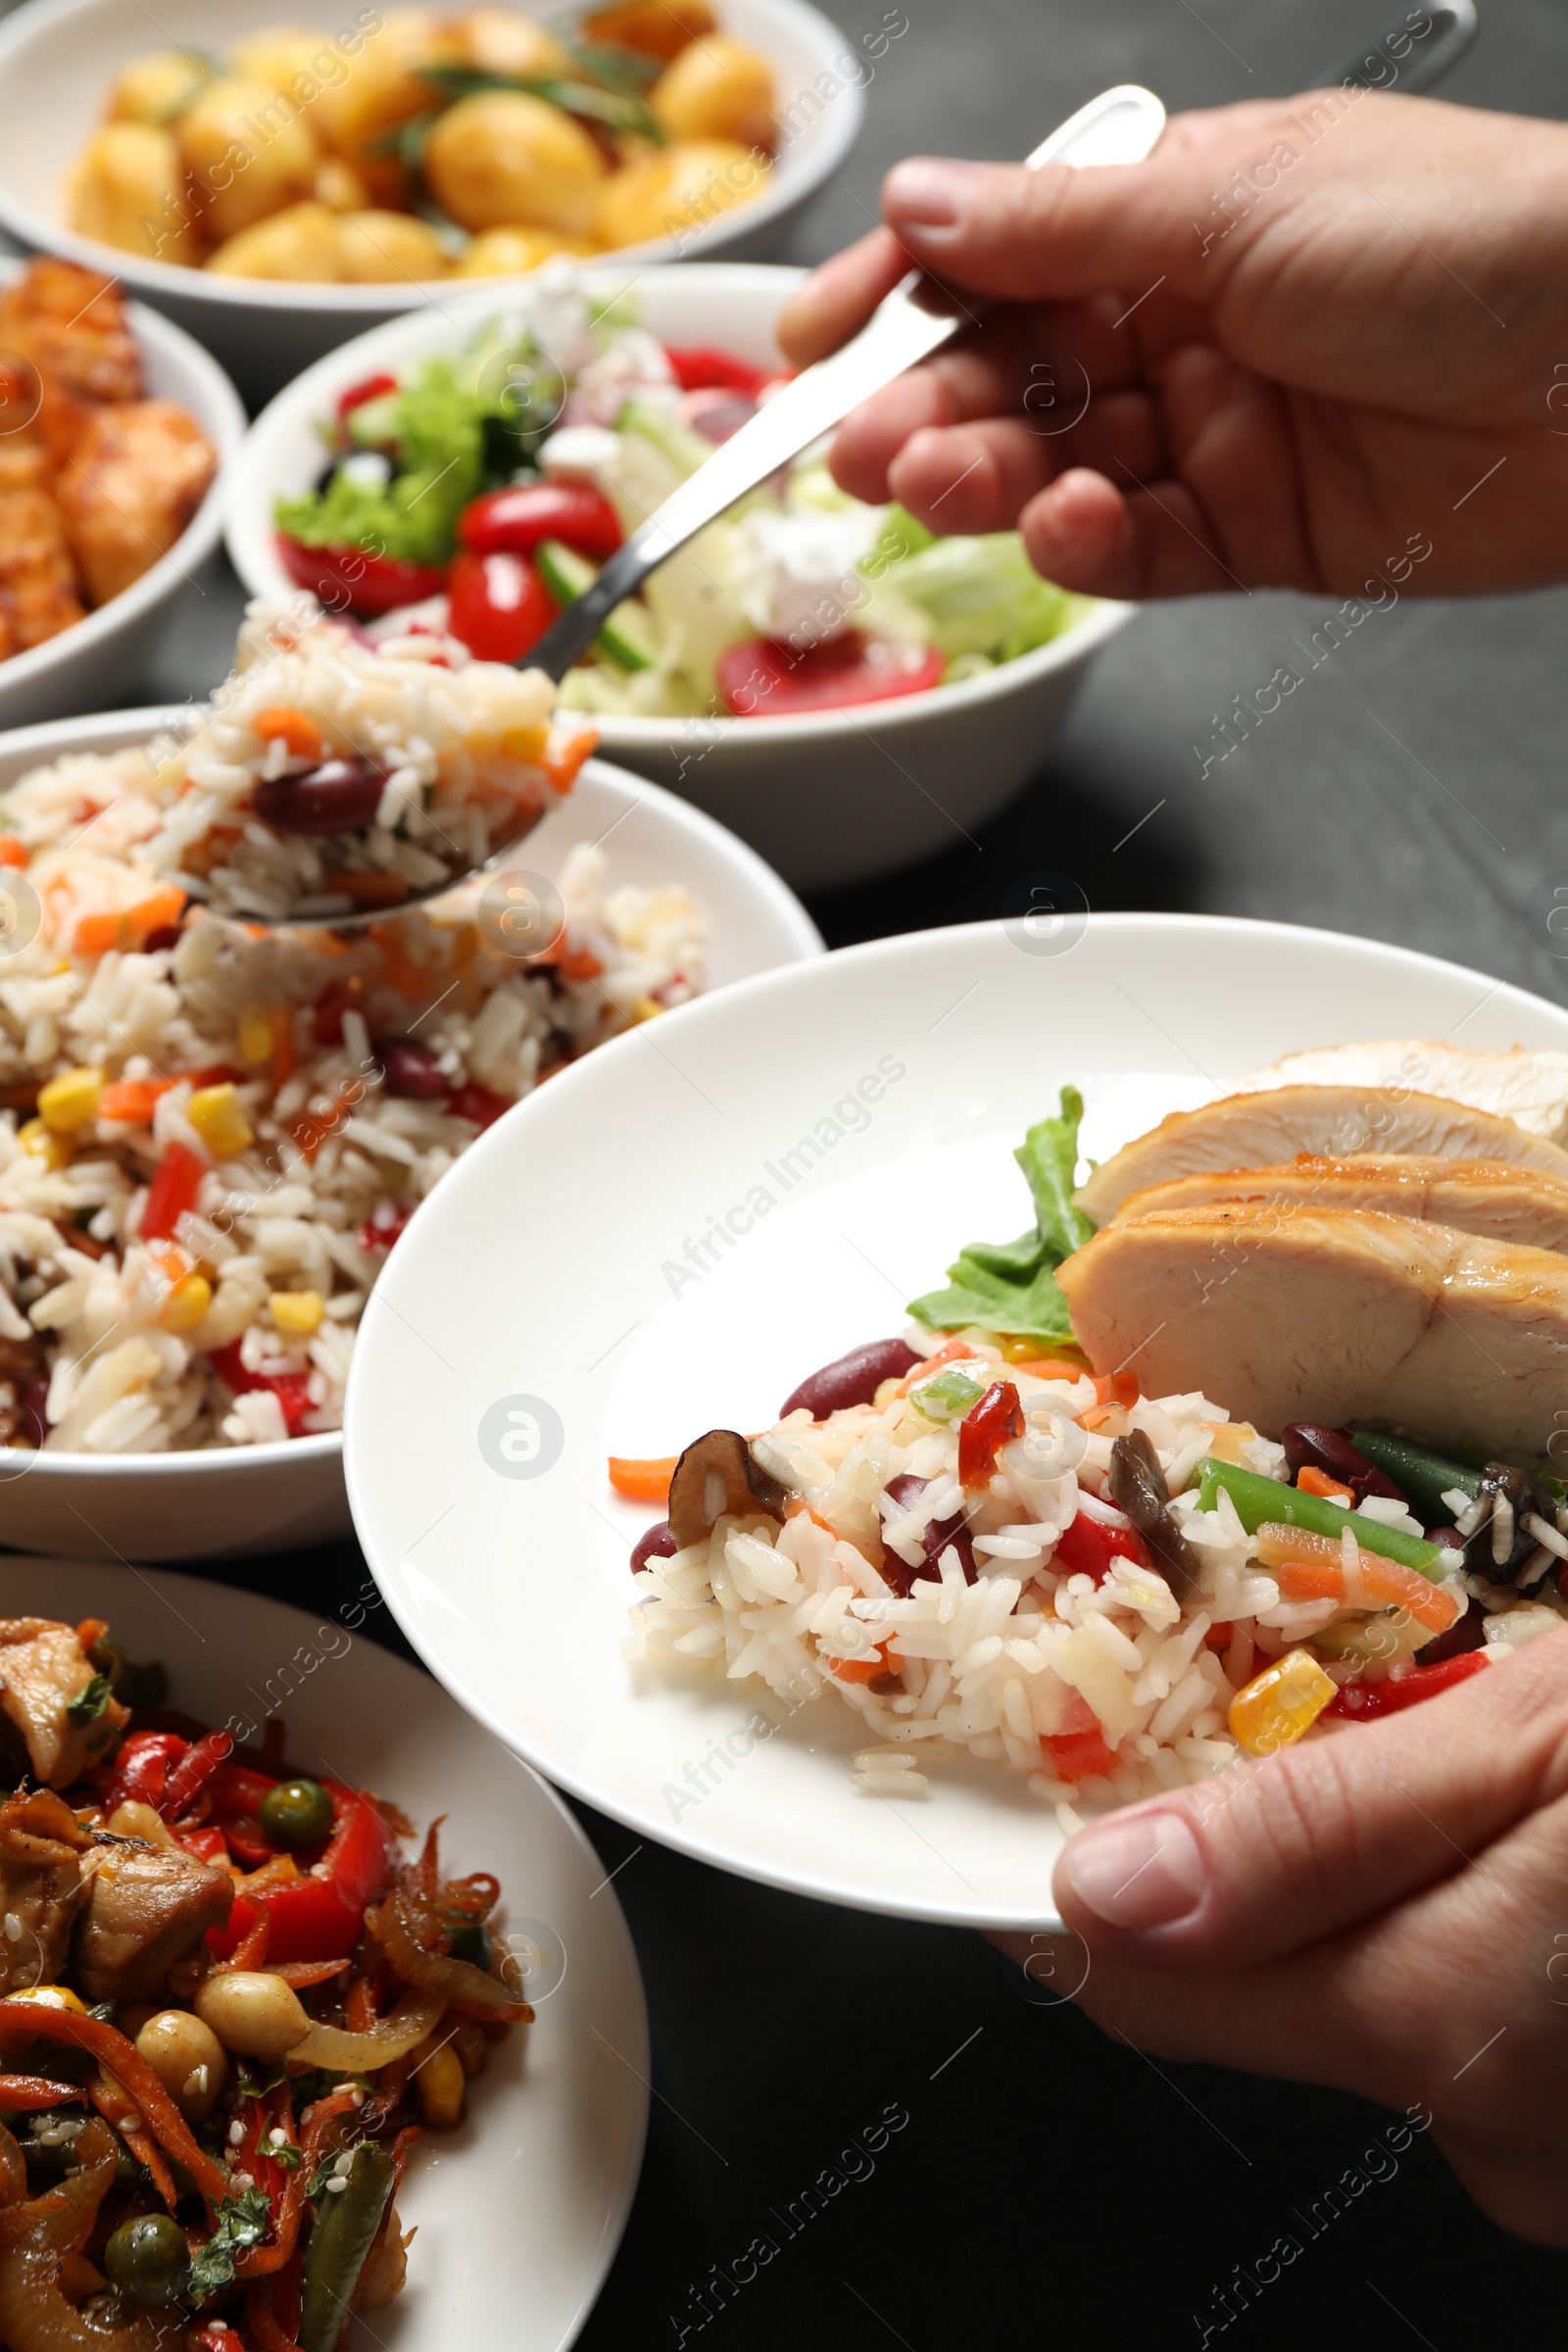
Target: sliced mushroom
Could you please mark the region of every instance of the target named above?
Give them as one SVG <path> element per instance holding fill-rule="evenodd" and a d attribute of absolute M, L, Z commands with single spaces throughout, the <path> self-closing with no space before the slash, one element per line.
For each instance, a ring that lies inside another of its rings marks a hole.
<path fill-rule="evenodd" d="M 679 1548 L 705 1541 L 721 1516 L 766 1515 L 783 1524 L 788 1492 L 758 1464 L 745 1438 L 731 1430 L 715 1429 L 700 1437 L 679 1456 L 669 1489 L 668 1525 Z"/>
<path fill-rule="evenodd" d="M 1107 1484 L 1113 1503 L 1133 1523 L 1177 1600 L 1184 1603 L 1197 1582 L 1199 1561 L 1179 1528 L 1169 1502 L 1169 1489 L 1156 1452 L 1146 1432 L 1133 1431 L 1113 1441 Z"/>
<path fill-rule="evenodd" d="M 1563 1557 L 1558 1548 L 1565 1515 L 1538 1480 L 1524 1469 L 1492 1460 L 1482 1472 L 1480 1490 L 1457 1523 L 1456 1532 L 1464 1544 L 1467 1569 L 1493 1582 L 1530 1590 Z"/>

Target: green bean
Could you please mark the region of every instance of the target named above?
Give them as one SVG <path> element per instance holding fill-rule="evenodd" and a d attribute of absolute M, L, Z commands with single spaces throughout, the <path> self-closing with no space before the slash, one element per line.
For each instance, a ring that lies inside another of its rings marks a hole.
<path fill-rule="evenodd" d="M 298 2343 L 302 2352 L 332 2352 L 391 2198 L 395 2177 L 392 2159 L 372 2141 L 362 2140 L 354 2147 L 344 2189 L 323 2191 L 306 2253 Z"/>
<path fill-rule="evenodd" d="M 1457 1490 L 1473 1499 L 1480 1491 L 1481 1472 L 1409 1441 L 1377 1432 L 1360 1430 L 1353 1432 L 1353 1444 L 1373 1465 L 1386 1473 L 1409 1497 L 1414 1508 L 1428 1523 L 1451 1521 L 1455 1514 L 1442 1498 L 1446 1493 Z"/>
<path fill-rule="evenodd" d="M 1290 1525 L 1338 1541 L 1345 1526 L 1349 1525 L 1359 1545 L 1429 1577 L 1446 1555 L 1442 1546 L 1282 1483 L 1210 1457 L 1200 1464 L 1200 1509 L 1216 1509 L 1218 1493 L 1223 1486 L 1250 1534 L 1268 1523 Z"/>

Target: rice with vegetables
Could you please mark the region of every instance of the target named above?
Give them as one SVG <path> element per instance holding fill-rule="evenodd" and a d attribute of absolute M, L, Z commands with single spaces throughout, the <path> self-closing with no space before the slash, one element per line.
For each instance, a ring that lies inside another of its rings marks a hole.
<path fill-rule="evenodd" d="M 914 1302 L 910 1335 L 868 1344 L 804 1381 L 761 1436 L 710 1430 L 672 1462 L 611 1461 L 612 1484 L 626 1496 L 667 1496 L 668 1515 L 634 1547 L 633 1658 L 765 1685 L 792 1706 L 832 1691 L 863 1720 L 854 1773 L 867 1792 L 907 1797 L 928 1788 L 930 1768 L 967 1755 L 1010 1769 L 1072 1829 L 1092 1809 L 1204 1779 L 1307 1734 L 1415 1704 L 1568 1619 L 1568 1492 L 1547 1465 L 1464 1457 L 1384 1430 L 1290 1422 L 1275 1440 L 1197 1390 L 1146 1396 L 1132 1367 L 1093 1370 L 1071 1333 L 1066 1262 L 1094 1234 L 1072 1198 L 1080 1104 L 1070 1093 L 1017 1153 L 1036 1200 L 1034 1232 L 962 1251 L 946 1287 Z"/>
<path fill-rule="evenodd" d="M 338 1428 L 355 1327 L 376 1274 L 412 1211 L 478 1133 L 543 1079 L 603 1040 L 682 1001 L 701 985 L 704 954 L 697 911 L 683 889 L 609 888 L 605 854 L 580 845 L 560 872 L 564 926 L 528 960 L 512 954 L 476 884 L 346 936 L 320 931 L 259 933 L 188 903 L 148 858 L 170 808 L 168 767 L 134 750 L 69 757 L 21 779 L 0 807 L 0 885 L 18 914 L 17 945 L 0 965 L 0 1442 L 98 1453 L 255 1444 Z M 253 776 L 270 756 L 246 713 L 285 683 L 305 714 L 386 663 L 385 695 L 412 698 L 426 666 L 342 651 L 322 624 L 286 640 L 278 662 L 242 673 L 237 702 L 202 720 L 192 740 Z M 472 667 L 444 679 L 445 724 L 489 725 L 488 689 Z"/>

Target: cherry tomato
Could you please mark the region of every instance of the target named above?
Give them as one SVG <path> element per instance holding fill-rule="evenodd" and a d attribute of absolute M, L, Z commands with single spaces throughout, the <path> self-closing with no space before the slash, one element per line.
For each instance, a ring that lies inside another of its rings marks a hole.
<path fill-rule="evenodd" d="M 588 485 L 568 482 L 533 482 L 505 487 L 483 494 L 466 509 L 458 523 L 458 537 L 464 545 L 479 554 L 529 554 L 546 539 L 558 540 L 589 559 L 603 561 L 618 549 L 624 536 L 614 509 L 599 491 Z"/>
<path fill-rule="evenodd" d="M 338 419 L 343 423 L 353 410 L 384 395 L 398 390 L 398 379 L 389 373 L 377 373 L 353 384 L 338 396 L 335 406 Z"/>
<path fill-rule="evenodd" d="M 998 1381 L 989 1388 L 961 1422 L 958 1435 L 958 1462 L 960 1482 L 967 1490 L 989 1483 L 996 1454 L 1004 1445 L 1024 1435 L 1024 1420 L 1017 1390 L 1011 1382 Z"/>
<path fill-rule="evenodd" d="M 666 355 L 682 391 L 718 387 L 747 394 L 755 398 L 762 386 L 780 374 L 782 370 L 758 368 L 710 347 L 666 348 Z"/>
<path fill-rule="evenodd" d="M 448 584 L 450 600 L 449 628 L 478 659 L 506 663 L 515 662 L 543 636 L 559 610 L 527 556 L 511 553 L 482 554 L 463 548 L 451 564 Z"/>
<path fill-rule="evenodd" d="M 1102 1582 L 1116 1556 L 1128 1557 L 1146 1568 L 1151 1563 L 1147 1549 L 1135 1530 L 1110 1528 L 1080 1510 L 1062 1533 L 1050 1565 L 1054 1570 L 1089 1575 L 1097 1585 Z"/>
<path fill-rule="evenodd" d="M 275 538 L 279 556 L 291 579 L 334 611 L 350 610 L 376 616 L 406 605 L 419 603 L 441 592 L 446 583 L 442 569 L 406 560 L 368 554 L 351 547 L 311 548 L 279 532 Z"/>
<path fill-rule="evenodd" d="M 940 683 L 946 659 L 935 649 L 865 638 L 859 631 L 850 630 L 802 654 L 783 642 L 760 638 L 732 645 L 719 654 L 715 667 L 721 700 L 732 714 L 774 716 L 870 704 L 924 692 Z"/>

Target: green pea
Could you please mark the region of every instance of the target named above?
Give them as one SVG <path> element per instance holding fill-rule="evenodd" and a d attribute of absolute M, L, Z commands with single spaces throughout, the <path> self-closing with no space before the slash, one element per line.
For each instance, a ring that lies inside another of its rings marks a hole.
<path fill-rule="evenodd" d="M 184 2234 L 171 2215 L 151 2213 L 132 2218 L 120 2226 L 107 2240 L 103 2256 L 104 2268 L 114 2283 L 140 2305 L 161 2306 L 173 2300 L 186 2268 L 187 2250 Z"/>
<path fill-rule="evenodd" d="M 261 1830 L 270 1842 L 288 1851 L 302 1851 L 323 1843 L 332 1834 L 334 1817 L 331 1799 L 325 1788 L 316 1781 L 302 1778 L 282 1783 L 269 1791 L 258 1810 Z"/>

